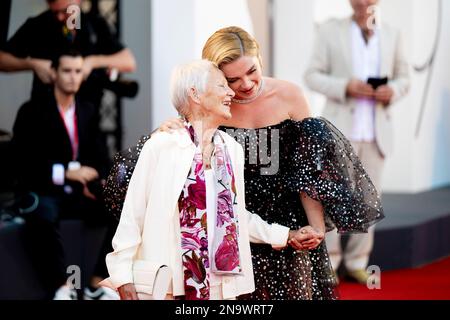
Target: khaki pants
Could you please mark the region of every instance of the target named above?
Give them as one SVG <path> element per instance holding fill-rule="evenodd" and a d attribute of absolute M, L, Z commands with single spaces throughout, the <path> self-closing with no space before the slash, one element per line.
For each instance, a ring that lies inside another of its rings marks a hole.
<path fill-rule="evenodd" d="M 326 234 L 326 243 L 332 266 L 334 270 L 337 270 L 343 257 L 346 268 L 350 271 L 361 269 L 366 269 L 371 251 L 373 247 L 374 230 L 374 226 L 369 228 L 368 233 L 356 234 L 351 234 L 345 250 L 342 254 L 341 240 L 341 236 L 334 230 Z M 379 194 L 381 191 L 381 181 L 384 164 L 384 159 L 379 152 L 375 142 L 365 143 L 367 142 L 351 142 L 365 169 L 372 181 Z"/>

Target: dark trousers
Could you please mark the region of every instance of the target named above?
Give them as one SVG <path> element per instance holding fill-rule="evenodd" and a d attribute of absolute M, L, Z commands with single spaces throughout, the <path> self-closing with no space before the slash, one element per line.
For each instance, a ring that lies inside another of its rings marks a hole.
<path fill-rule="evenodd" d="M 59 230 L 59 221 L 63 218 L 75 218 L 84 220 L 87 225 L 98 226 L 107 226 L 107 231 L 92 275 L 104 278 L 108 276 L 105 260 L 106 254 L 113 251 L 111 242 L 117 227 L 117 221 L 110 215 L 106 213 L 103 202 L 89 199 L 80 194 L 63 194 L 58 196 L 40 196 L 38 208 L 26 217 L 25 232 L 25 239 L 27 248 L 34 267 L 47 293 L 47 298 L 51 299 L 58 288 L 66 282 L 67 278 L 65 258 L 63 247 Z"/>

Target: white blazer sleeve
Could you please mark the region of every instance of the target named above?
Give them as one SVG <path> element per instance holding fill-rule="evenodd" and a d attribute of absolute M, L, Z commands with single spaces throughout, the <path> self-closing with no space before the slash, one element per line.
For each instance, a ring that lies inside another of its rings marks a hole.
<path fill-rule="evenodd" d="M 250 242 L 257 243 L 266 243 L 272 245 L 273 248 L 286 247 L 289 234 L 289 228 L 275 223 L 269 224 L 258 215 L 245 210 L 248 223 L 249 230 L 249 234 Z"/>
<path fill-rule="evenodd" d="M 142 241 L 141 237 L 143 229 L 148 197 L 151 187 L 153 174 L 156 167 L 156 153 L 154 139 L 152 138 L 147 141 L 144 146 L 139 157 L 134 171 L 129 184 L 118 227 L 112 241 L 113 251 L 106 256 L 106 262 L 112 285 L 117 288 L 125 284 L 133 282 L 132 269 L 133 260 Z"/>

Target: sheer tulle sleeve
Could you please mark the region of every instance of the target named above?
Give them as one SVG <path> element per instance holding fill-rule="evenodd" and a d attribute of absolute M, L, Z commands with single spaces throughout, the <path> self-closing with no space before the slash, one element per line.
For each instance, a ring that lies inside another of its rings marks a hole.
<path fill-rule="evenodd" d="M 140 154 L 145 143 L 151 136 L 142 136 L 136 145 L 118 153 L 115 155 L 113 165 L 107 179 L 103 192 L 107 209 L 115 218 L 120 219 L 120 217 L 125 199 L 129 183 Z"/>
<path fill-rule="evenodd" d="M 384 217 L 380 199 L 374 186 L 349 142 L 337 128 L 324 118 L 307 118 L 300 122 L 292 122 L 293 128 L 292 141 L 292 163 L 287 177 L 288 187 L 295 192 L 304 191 L 312 198 L 321 202 L 324 208 L 327 231 L 336 228 L 341 233 L 353 233 L 366 232 L 369 227 Z"/>

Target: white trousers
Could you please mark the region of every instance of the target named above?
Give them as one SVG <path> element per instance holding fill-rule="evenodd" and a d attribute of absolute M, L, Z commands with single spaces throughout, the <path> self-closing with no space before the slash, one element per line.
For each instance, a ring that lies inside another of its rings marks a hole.
<path fill-rule="evenodd" d="M 327 233 L 325 238 L 328 251 L 333 269 L 337 270 L 343 258 L 347 270 L 350 271 L 367 268 L 369 257 L 373 247 L 374 231 L 374 226 L 369 228 L 368 233 L 356 234 L 351 234 L 344 252 L 342 252 L 341 241 L 341 237 L 336 230 Z M 351 142 L 365 169 L 372 181 L 379 194 L 381 191 L 381 181 L 384 164 L 384 159 L 379 152 L 375 142 Z"/>

